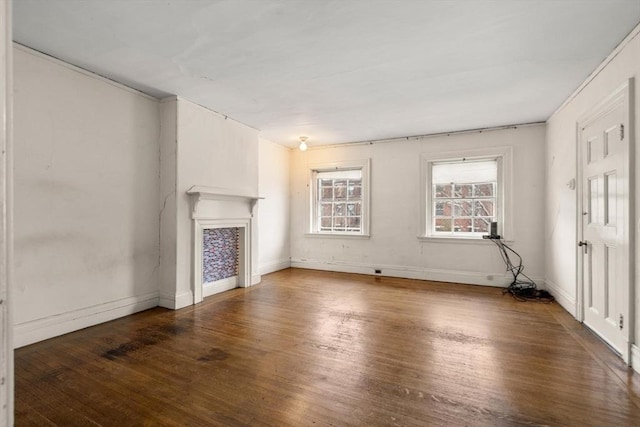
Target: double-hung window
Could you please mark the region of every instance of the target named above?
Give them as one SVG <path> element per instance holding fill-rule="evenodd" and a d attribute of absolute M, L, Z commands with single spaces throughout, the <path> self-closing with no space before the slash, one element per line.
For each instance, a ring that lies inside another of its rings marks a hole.
<path fill-rule="evenodd" d="M 428 157 L 423 154 L 423 193 L 426 197 L 423 201 L 423 215 L 424 219 L 422 237 L 431 238 L 466 238 L 477 239 L 490 232 L 492 222 L 497 222 L 499 235 L 510 231 L 509 204 L 509 195 L 510 183 L 504 178 L 510 176 L 511 152 L 509 148 L 488 149 L 483 156 L 481 150 L 459 153 L 446 153 L 442 155 Z"/>
<path fill-rule="evenodd" d="M 458 235 L 469 235 L 486 234 L 490 229 L 490 224 L 497 220 L 498 159 L 476 161 L 457 161 L 437 163 L 432 164 L 432 189 L 431 208 L 433 213 L 431 226 L 433 234 Z"/>
<path fill-rule="evenodd" d="M 369 232 L 369 160 L 364 161 L 344 162 L 321 165 L 317 165 L 311 168 L 310 192 L 311 196 L 310 234 L 367 236 Z"/>

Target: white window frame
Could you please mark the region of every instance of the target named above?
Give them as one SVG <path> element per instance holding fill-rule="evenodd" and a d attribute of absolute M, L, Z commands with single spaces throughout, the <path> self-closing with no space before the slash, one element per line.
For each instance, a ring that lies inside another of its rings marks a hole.
<path fill-rule="evenodd" d="M 308 213 L 307 217 L 308 221 L 308 236 L 314 236 L 368 238 L 370 233 L 370 159 L 359 160 L 343 161 L 310 165 L 309 169 L 308 190 Z M 361 170 L 362 176 L 362 183 L 361 222 L 361 232 L 334 231 L 330 232 L 319 230 L 318 217 L 317 213 L 318 205 L 317 200 L 318 196 L 317 191 L 316 172 L 340 171 L 338 170 Z"/>
<path fill-rule="evenodd" d="M 422 240 L 439 241 L 451 241 L 466 242 L 483 241 L 482 236 L 477 234 L 468 236 L 461 234 L 450 235 L 433 232 L 431 225 L 433 221 L 433 198 L 432 169 L 434 164 L 453 162 L 491 160 L 497 160 L 498 164 L 497 181 L 497 204 L 496 208 L 498 227 L 498 232 L 504 240 L 512 240 L 513 221 L 512 212 L 512 147 L 489 147 L 484 149 L 473 149 L 439 153 L 422 153 L 420 160 L 420 211 L 421 219 L 420 224 L 421 228 L 418 238 Z"/>

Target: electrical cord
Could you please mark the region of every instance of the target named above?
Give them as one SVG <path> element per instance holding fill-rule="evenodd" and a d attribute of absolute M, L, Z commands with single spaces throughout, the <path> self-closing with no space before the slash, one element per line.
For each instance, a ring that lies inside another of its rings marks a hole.
<path fill-rule="evenodd" d="M 536 301 L 550 303 L 554 301 L 554 297 L 546 291 L 537 289 L 536 283 L 529 277 L 523 273 L 524 267 L 522 257 L 514 250 L 503 242 L 500 236 L 491 236 L 486 237 L 495 243 L 499 250 L 501 256 L 506 265 L 507 269 L 513 276 L 513 280 L 509 286 L 503 291 L 503 295 L 509 293 L 518 301 Z M 512 262 L 510 254 L 517 256 L 517 265 Z"/>

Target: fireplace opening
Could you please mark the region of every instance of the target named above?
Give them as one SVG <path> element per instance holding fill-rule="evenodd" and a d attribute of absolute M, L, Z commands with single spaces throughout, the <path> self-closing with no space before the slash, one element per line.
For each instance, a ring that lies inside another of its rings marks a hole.
<path fill-rule="evenodd" d="M 240 239 L 240 228 L 236 227 L 230 227 L 226 228 L 206 228 L 202 230 L 202 296 L 205 297 L 237 287 L 239 283 Z"/>

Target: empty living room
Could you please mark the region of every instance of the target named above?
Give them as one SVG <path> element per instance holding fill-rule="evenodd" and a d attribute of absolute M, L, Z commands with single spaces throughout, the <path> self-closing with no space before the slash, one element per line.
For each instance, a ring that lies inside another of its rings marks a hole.
<path fill-rule="evenodd" d="M 640 0 L 0 0 L 0 426 L 640 426 L 640 149 L 636 146 L 640 116 Z"/>

